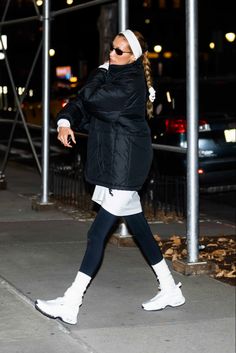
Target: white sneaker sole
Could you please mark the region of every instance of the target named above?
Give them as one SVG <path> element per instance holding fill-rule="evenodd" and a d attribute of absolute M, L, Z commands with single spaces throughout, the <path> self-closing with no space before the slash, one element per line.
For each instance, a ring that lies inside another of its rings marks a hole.
<path fill-rule="evenodd" d="M 178 307 L 184 305 L 186 300 L 185 300 L 184 296 L 183 299 L 177 302 L 173 303 L 169 303 L 165 305 L 161 306 L 163 307 L 156 308 L 153 306 L 152 308 L 151 305 L 149 309 L 147 306 L 146 308 L 144 303 L 142 306 L 142 308 L 146 311 L 160 311 L 166 308 L 167 307 Z"/>
<path fill-rule="evenodd" d="M 77 324 L 77 319 L 75 320 L 66 318 L 62 315 L 58 315 L 56 316 L 48 313 L 42 309 L 40 307 L 38 303 L 38 301 L 36 301 L 35 304 L 35 308 L 41 313 L 47 317 L 53 319 L 60 319 L 62 322 L 73 325 Z"/>

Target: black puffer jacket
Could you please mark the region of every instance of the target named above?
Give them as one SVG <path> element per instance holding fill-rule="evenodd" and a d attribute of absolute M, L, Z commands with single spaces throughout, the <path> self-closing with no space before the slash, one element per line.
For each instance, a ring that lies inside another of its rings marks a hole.
<path fill-rule="evenodd" d="M 147 93 L 146 83 L 142 64 L 140 59 L 133 63 L 126 65 L 110 65 L 109 70 L 97 69 L 89 79 L 85 86 L 81 89 L 76 100 L 68 104 L 58 115 L 58 119 L 64 118 L 69 120 L 73 129 L 83 124 L 83 127 L 87 125 L 89 133 L 88 141 L 87 160 L 85 175 L 87 181 L 93 184 L 105 186 L 112 189 L 135 190 L 139 190 L 147 177 L 150 167 L 152 159 L 152 152 L 150 132 L 145 116 Z"/>

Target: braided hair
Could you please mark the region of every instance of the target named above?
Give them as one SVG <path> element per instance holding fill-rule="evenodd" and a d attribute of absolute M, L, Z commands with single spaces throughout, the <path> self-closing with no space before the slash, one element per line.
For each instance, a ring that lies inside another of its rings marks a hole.
<path fill-rule="evenodd" d="M 142 57 L 141 57 L 144 69 L 145 79 L 146 77 L 146 82 L 148 89 L 151 87 L 152 87 L 153 83 L 152 75 L 151 64 L 148 57 L 148 47 L 146 42 L 143 36 L 140 32 L 136 31 L 133 31 L 133 32 L 136 36 L 139 42 L 143 52 Z M 146 106 L 146 109 L 148 118 L 152 118 L 153 116 L 153 103 L 148 99 Z"/>

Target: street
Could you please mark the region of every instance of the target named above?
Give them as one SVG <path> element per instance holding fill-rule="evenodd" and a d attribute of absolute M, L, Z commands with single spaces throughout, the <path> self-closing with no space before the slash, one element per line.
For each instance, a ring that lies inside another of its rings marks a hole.
<path fill-rule="evenodd" d="M 201 194 L 199 204 L 200 202 L 200 213 L 207 215 L 207 217 L 216 219 L 234 224 L 236 220 L 236 210 L 235 206 L 236 195 L 236 191 L 226 191 L 228 192 L 217 193 Z"/>

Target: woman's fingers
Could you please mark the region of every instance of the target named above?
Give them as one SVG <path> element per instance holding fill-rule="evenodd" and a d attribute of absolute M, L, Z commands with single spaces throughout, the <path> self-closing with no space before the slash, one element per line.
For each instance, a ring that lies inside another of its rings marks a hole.
<path fill-rule="evenodd" d="M 59 127 L 58 136 L 58 140 L 66 147 L 72 148 L 71 142 L 76 143 L 76 142 L 75 138 L 74 133 L 70 128 L 66 127 Z"/>
<path fill-rule="evenodd" d="M 74 133 L 71 129 L 70 135 L 73 143 L 76 144 L 75 135 L 74 137 Z"/>

